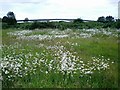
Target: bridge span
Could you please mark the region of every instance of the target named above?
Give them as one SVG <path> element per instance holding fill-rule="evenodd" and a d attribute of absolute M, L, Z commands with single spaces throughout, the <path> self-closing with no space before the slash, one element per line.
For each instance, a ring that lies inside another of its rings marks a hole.
<path fill-rule="evenodd" d="M 30 21 L 37 21 L 44 22 L 57 21 L 65 21 L 72 22 L 77 19 L 31 19 L 29 20 L 17 20 L 17 22 L 21 22 Z M 85 21 L 95 21 L 93 20 L 82 20 Z"/>

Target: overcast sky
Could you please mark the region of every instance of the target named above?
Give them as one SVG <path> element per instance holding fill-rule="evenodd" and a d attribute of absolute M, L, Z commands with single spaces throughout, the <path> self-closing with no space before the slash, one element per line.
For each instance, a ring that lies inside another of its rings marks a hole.
<path fill-rule="evenodd" d="M 110 15 L 116 18 L 118 18 L 118 1 L 120 0 L 18 0 L 0 0 L 0 16 L 1 18 L 7 14 L 10 11 L 14 12 L 16 19 L 25 19 L 27 16 L 29 19 L 52 18 L 67 18 L 65 19 L 74 18 L 79 18 L 91 20 L 97 20 L 98 17 L 103 16 L 108 16 Z"/>

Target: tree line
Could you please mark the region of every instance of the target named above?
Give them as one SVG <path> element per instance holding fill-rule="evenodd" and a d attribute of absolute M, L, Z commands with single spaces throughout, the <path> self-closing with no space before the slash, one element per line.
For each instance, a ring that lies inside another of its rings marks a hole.
<path fill-rule="evenodd" d="M 8 28 L 12 28 L 10 27 L 14 28 L 29 29 L 33 29 L 40 28 L 38 29 L 43 28 L 55 28 L 62 29 L 62 30 L 67 28 L 71 28 L 75 29 L 78 28 L 76 29 L 89 28 L 109 28 L 107 27 L 111 28 L 115 28 L 119 29 L 120 27 L 120 19 L 114 19 L 114 17 L 110 16 L 103 17 L 105 16 L 98 17 L 98 19 L 99 20 L 95 21 L 84 22 L 83 19 L 80 18 L 76 19 L 72 22 L 66 22 L 62 21 L 56 22 L 28 22 L 29 19 L 27 18 L 24 19 L 24 23 L 17 23 L 17 21 L 15 17 L 15 14 L 12 12 L 8 12 L 7 15 L 2 18 L 0 18 L 0 21 L 2 21 L 2 27 L 3 29 Z"/>

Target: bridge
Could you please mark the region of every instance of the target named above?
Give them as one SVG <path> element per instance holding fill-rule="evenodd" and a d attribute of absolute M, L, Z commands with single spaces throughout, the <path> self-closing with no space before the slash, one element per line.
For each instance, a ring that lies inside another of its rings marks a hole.
<path fill-rule="evenodd" d="M 72 22 L 77 19 L 31 19 L 29 20 L 17 20 L 17 22 L 21 22 L 30 21 L 37 21 L 44 22 L 57 21 L 65 21 Z M 90 21 L 95 21 L 93 20 L 82 20 L 87 22 Z"/>

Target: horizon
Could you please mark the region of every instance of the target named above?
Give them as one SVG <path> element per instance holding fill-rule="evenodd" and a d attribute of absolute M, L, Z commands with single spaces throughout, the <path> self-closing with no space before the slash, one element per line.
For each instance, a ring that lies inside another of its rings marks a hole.
<path fill-rule="evenodd" d="M 6 15 L 9 11 L 11 11 L 15 14 L 16 20 L 23 20 L 27 17 L 29 19 L 75 19 L 80 18 L 84 20 L 96 20 L 99 18 L 97 17 L 105 16 L 103 17 L 109 16 L 113 16 L 116 20 L 118 17 L 118 4 L 119 0 L 100 0 L 102 1 L 94 0 L 89 1 L 85 0 L 86 1 L 78 0 L 68 0 L 64 1 L 64 0 L 59 1 L 55 0 L 28 0 L 24 1 L 24 0 L 19 1 L 15 0 L 5 0 L 7 1 L 1 0 L 0 2 L 0 6 L 2 13 L 0 14 L 0 18 L 1 18 Z"/>
<path fill-rule="evenodd" d="M 29 19 L 28 17 L 28 21 L 31 20 L 37 20 L 42 19 L 40 20 L 45 19 L 53 19 L 54 20 L 55 19 L 60 19 L 60 20 L 64 19 L 62 20 L 67 19 L 79 19 L 79 18 L 35 18 Z M 80 19 L 84 20 L 93 20 L 91 19 L 84 19 L 80 18 Z M 26 20 L 24 19 L 15 19 L 18 20 Z M 108 16 L 104 16 L 102 17 L 106 17 Z M 119 18 L 115 18 L 113 19 L 117 19 Z M 94 20 L 92 21 L 96 21 L 98 20 Z M 111 16 L 110 14 L 109 16 Z M 101 16 L 100 15 L 100 17 L 101 17 Z M 98 16 L 98 18 L 99 18 L 99 17 Z"/>

